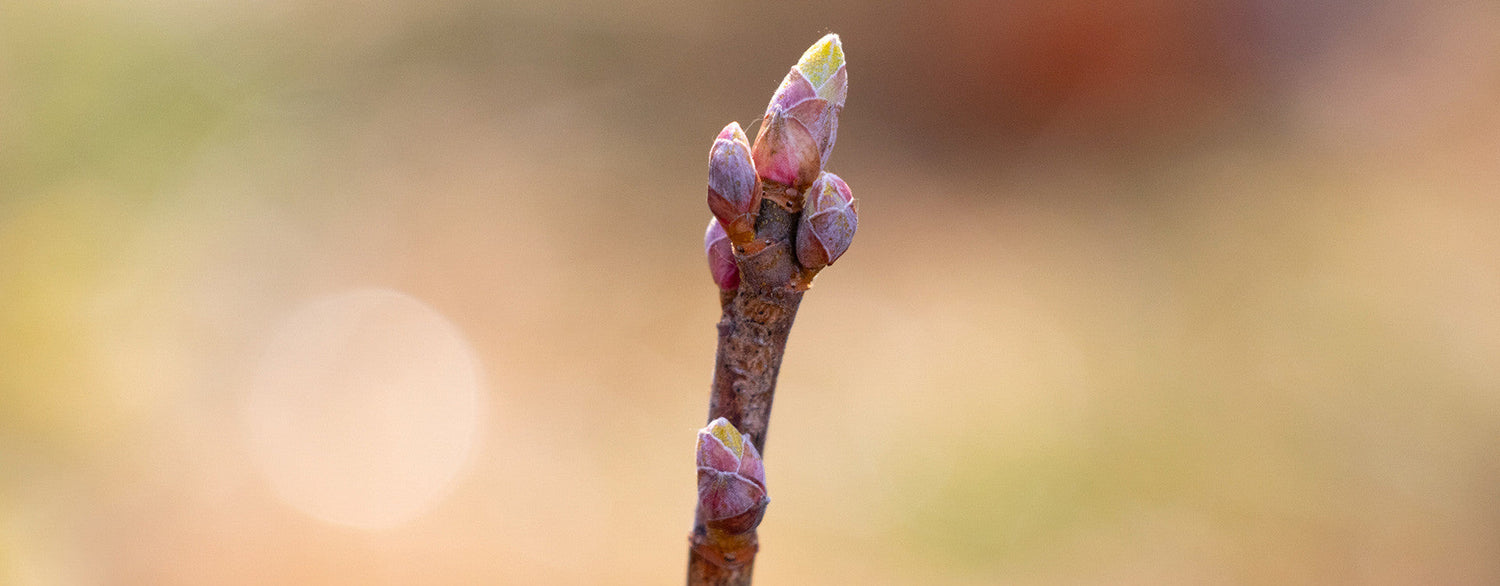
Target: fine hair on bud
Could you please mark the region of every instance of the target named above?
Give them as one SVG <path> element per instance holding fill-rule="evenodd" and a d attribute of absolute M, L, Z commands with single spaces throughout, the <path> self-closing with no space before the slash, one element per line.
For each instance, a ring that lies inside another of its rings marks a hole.
<path fill-rule="evenodd" d="M 748 139 L 737 122 L 731 122 L 717 136 L 711 148 L 707 196 L 708 207 L 723 226 L 731 241 L 741 244 L 754 240 L 754 227 L 761 200 L 761 190 Z"/>
<path fill-rule="evenodd" d="M 734 290 L 739 286 L 740 278 L 739 271 L 728 236 L 717 218 L 710 218 L 704 237 L 704 248 L 713 281 L 722 290 Z"/>
<path fill-rule="evenodd" d="M 799 263 L 806 269 L 817 270 L 832 264 L 848 250 L 858 225 L 857 204 L 847 183 L 833 173 L 823 172 L 806 193 L 804 208 L 798 224 L 796 239 L 796 252 Z"/>

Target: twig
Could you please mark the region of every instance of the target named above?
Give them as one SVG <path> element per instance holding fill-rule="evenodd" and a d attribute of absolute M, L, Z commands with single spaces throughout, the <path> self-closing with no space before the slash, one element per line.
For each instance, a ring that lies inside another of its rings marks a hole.
<path fill-rule="evenodd" d="M 713 280 L 720 286 L 722 310 L 709 411 L 709 425 L 699 432 L 698 463 L 699 499 L 691 538 L 688 586 L 749 586 L 759 544 L 756 529 L 769 502 L 762 463 L 775 387 L 787 340 L 805 290 L 819 270 L 831 264 L 849 247 L 858 221 L 852 193 L 843 179 L 822 170 L 833 144 L 847 84 L 842 48 L 836 35 L 827 35 L 806 52 L 773 97 L 753 149 L 736 122 L 721 131 L 711 151 L 708 203 L 714 214 L 704 238 Z"/>
<path fill-rule="evenodd" d="M 756 232 L 771 244 L 757 254 L 769 256 L 755 263 L 742 262 L 741 285 L 723 305 L 722 316 L 718 324 L 718 345 L 708 420 L 724 418 L 737 429 L 763 454 L 777 378 L 788 337 L 804 292 L 788 286 L 788 279 L 782 279 L 777 286 L 754 286 L 754 282 L 768 283 L 763 277 L 792 273 L 799 270 L 789 252 L 795 227 L 790 214 L 769 200 L 764 200 Z M 754 553 L 757 546 L 754 528 L 745 536 L 712 536 L 700 516 L 695 522 L 690 557 L 688 585 L 741 586 L 750 585 Z"/>

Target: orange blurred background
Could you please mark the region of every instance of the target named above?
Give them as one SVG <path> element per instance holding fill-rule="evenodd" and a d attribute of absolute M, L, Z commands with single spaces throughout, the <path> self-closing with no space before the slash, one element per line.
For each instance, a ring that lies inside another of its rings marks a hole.
<path fill-rule="evenodd" d="M 701 249 L 707 147 L 727 121 L 753 122 L 801 50 L 830 30 L 843 36 L 852 84 L 830 168 L 848 180 L 860 201 L 861 229 L 852 248 L 806 298 L 787 350 L 766 457 L 772 504 L 762 529 L 757 584 L 1492 584 L 1500 582 L 1500 4 L 1487 1 L 1353 0 L 797 2 L 434 1 L 0 2 L 0 584 L 662 584 L 682 581 L 694 496 L 693 439 L 705 416 L 718 308 Z"/>

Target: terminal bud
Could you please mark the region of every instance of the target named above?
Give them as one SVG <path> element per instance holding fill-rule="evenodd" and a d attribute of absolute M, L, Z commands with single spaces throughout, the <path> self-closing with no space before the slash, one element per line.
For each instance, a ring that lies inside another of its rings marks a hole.
<path fill-rule="evenodd" d="M 843 50 L 838 36 L 830 33 L 809 48 L 787 75 L 771 99 L 753 149 L 754 161 L 761 178 L 800 190 L 815 180 L 825 164 L 836 140 L 838 117 L 843 107 L 847 91 L 847 75 Z"/>

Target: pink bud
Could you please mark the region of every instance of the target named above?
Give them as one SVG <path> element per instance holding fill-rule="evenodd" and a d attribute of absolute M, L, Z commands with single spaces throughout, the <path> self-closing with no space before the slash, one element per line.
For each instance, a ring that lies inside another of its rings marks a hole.
<path fill-rule="evenodd" d="M 722 290 L 732 290 L 737 288 L 739 284 L 739 270 L 727 235 L 717 218 L 710 218 L 704 237 L 704 247 L 713 280 Z"/>
<path fill-rule="evenodd" d="M 720 417 L 698 432 L 697 462 L 698 470 L 698 513 L 708 527 L 732 533 L 746 533 L 757 526 L 769 501 L 766 490 L 763 466 L 760 455 L 752 443 L 745 438 L 725 419 Z"/>
<path fill-rule="evenodd" d="M 748 139 L 737 122 L 732 122 L 721 131 L 711 148 L 707 198 L 709 208 L 735 242 L 744 243 L 754 240 L 754 227 L 761 200 L 761 193 Z"/>
<path fill-rule="evenodd" d="M 796 249 L 798 260 L 803 267 L 809 269 L 820 269 L 831 264 L 847 250 L 851 243 L 857 228 L 857 205 L 847 184 L 836 175 L 824 171 L 806 193 L 804 207 L 799 222 L 796 239 Z"/>
<path fill-rule="evenodd" d="M 803 122 L 785 111 L 774 109 L 766 114 L 754 146 L 753 155 L 756 168 L 763 180 L 778 183 L 800 189 L 812 181 L 821 169 L 821 158 L 817 141 Z"/>
<path fill-rule="evenodd" d="M 847 91 L 847 75 L 842 47 L 838 35 L 828 34 L 808 49 L 782 82 L 769 104 L 753 150 L 756 167 L 763 179 L 798 188 L 810 184 L 826 162 L 836 140 L 838 117 L 843 107 Z"/>

